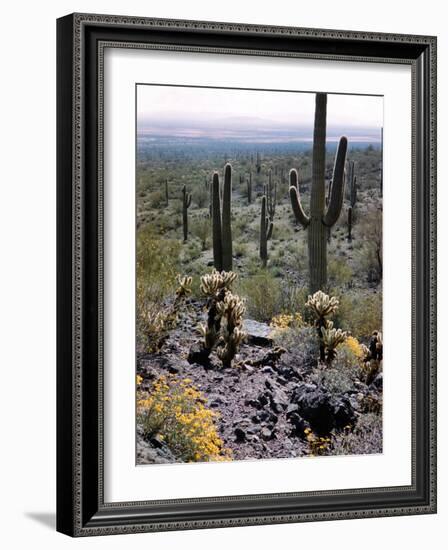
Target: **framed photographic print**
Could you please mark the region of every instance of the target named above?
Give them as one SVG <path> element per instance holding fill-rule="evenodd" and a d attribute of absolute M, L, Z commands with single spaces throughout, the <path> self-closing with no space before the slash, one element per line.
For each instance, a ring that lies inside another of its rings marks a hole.
<path fill-rule="evenodd" d="M 436 41 L 435 37 L 80 14 L 58 19 L 58 204 L 58 454 L 57 529 L 75 536 L 430 513 L 436 512 Z"/>

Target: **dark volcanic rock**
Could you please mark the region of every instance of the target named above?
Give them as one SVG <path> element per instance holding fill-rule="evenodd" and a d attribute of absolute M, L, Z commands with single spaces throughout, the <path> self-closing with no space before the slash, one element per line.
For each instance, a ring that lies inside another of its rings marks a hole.
<path fill-rule="evenodd" d="M 356 419 L 355 413 L 348 397 L 343 396 L 341 397 L 332 395 L 322 389 L 313 388 L 310 384 L 297 387 L 293 394 L 293 402 L 298 405 L 298 413 L 304 420 L 308 421 L 312 429 L 319 433 L 327 434 L 334 428 L 342 428 L 347 425 L 355 423 Z"/>
<path fill-rule="evenodd" d="M 297 412 L 293 412 L 287 417 L 292 426 L 291 435 L 305 439 L 305 429 L 310 428 L 310 424 L 300 416 Z"/>
<path fill-rule="evenodd" d="M 246 440 L 246 433 L 242 428 L 238 427 L 234 430 L 235 436 L 235 441 L 238 442 L 242 442 Z"/>
<path fill-rule="evenodd" d="M 201 343 L 196 343 L 191 346 L 189 351 L 187 359 L 189 363 L 196 363 L 202 365 L 209 365 L 209 357 L 210 353 L 209 350 L 205 349 Z"/>
<path fill-rule="evenodd" d="M 383 376 L 381 372 L 377 374 L 372 383 L 375 388 L 382 391 L 383 387 Z"/>
<path fill-rule="evenodd" d="M 245 405 L 253 407 L 257 409 L 261 409 L 262 408 L 262 404 L 258 399 L 254 399 L 250 398 L 245 400 Z"/>

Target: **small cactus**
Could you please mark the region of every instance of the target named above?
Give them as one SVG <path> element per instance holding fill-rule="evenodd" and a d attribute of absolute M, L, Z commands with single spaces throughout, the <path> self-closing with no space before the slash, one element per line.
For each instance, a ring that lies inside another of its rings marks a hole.
<path fill-rule="evenodd" d="M 201 282 L 200 287 L 201 291 L 208 299 L 208 308 L 207 323 L 199 325 L 199 330 L 204 339 L 203 347 L 207 355 L 211 352 L 217 341 L 219 336 L 221 321 L 217 308 L 218 303 L 224 300 L 226 293 L 230 292 L 230 288 L 237 276 L 234 272 L 219 272 L 215 270 L 212 274 L 207 274 L 201 277 Z"/>
<path fill-rule="evenodd" d="M 181 201 L 182 199 L 183 225 L 183 230 L 184 242 L 188 241 L 188 208 L 190 207 L 192 198 L 190 193 L 187 192 L 185 184 L 183 185 L 182 192 L 182 196 Z"/>
<path fill-rule="evenodd" d="M 218 173 L 214 172 L 212 186 L 212 223 L 213 251 L 214 265 L 216 270 L 221 271 L 231 271 L 233 265 L 231 218 L 231 190 L 232 169 L 230 164 L 225 165 L 224 184 L 222 194 L 222 214 L 221 211 L 221 193 Z"/>
<path fill-rule="evenodd" d="M 231 286 L 237 276 L 234 272 L 215 271 L 201 277 L 201 291 L 208 299 L 208 308 L 207 323 L 199 325 L 199 330 L 203 337 L 203 350 L 208 356 L 214 347 L 219 344 L 217 353 L 222 362 L 224 367 L 230 366 L 239 346 L 246 336 L 242 328 L 245 307 L 243 301 L 231 292 Z"/>
<path fill-rule="evenodd" d="M 329 367 L 337 355 L 337 347 L 345 341 L 347 337 L 347 333 L 339 329 L 334 329 L 332 320 L 327 322 L 327 327 L 321 327 L 322 342 L 323 342 L 325 353 L 325 361 Z"/>
<path fill-rule="evenodd" d="M 221 318 L 221 335 L 220 339 L 223 345 L 217 348 L 217 354 L 222 362 L 224 367 L 230 367 L 231 363 L 237 352 L 240 345 L 246 337 L 246 333 L 243 330 L 243 316 L 246 309 L 243 301 L 238 296 L 228 292 L 222 301 L 217 304 L 217 310 L 218 314 Z"/>
<path fill-rule="evenodd" d="M 271 238 L 273 229 L 273 222 L 267 217 L 266 212 L 266 207 L 267 199 L 265 195 L 262 198 L 261 208 L 260 225 L 260 259 L 261 257 L 263 267 L 266 267 L 267 263 L 268 256 L 267 245 L 268 240 Z"/>
<path fill-rule="evenodd" d="M 308 296 L 308 300 L 305 305 L 306 307 L 311 309 L 317 319 L 320 320 L 336 312 L 339 306 L 339 300 L 335 297 L 331 297 L 323 292 L 322 291 L 318 291 L 312 295 Z"/>
<path fill-rule="evenodd" d="M 190 276 L 184 276 L 178 275 L 176 279 L 179 285 L 175 292 L 176 296 L 176 299 L 180 299 L 185 297 L 189 295 L 191 292 L 192 277 Z"/>
<path fill-rule="evenodd" d="M 325 344 L 323 340 L 322 328 L 327 329 L 333 327 L 332 322 L 327 319 L 327 317 L 335 313 L 339 306 L 339 300 L 336 298 L 328 295 L 321 291 L 318 291 L 312 295 L 308 296 L 308 300 L 304 306 L 308 308 L 312 311 L 316 319 L 315 324 L 320 342 L 320 360 L 325 361 L 326 357 Z"/>

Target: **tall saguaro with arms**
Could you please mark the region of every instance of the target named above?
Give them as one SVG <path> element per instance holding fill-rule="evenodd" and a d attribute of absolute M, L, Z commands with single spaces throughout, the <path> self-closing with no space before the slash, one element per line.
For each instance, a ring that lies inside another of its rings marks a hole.
<path fill-rule="evenodd" d="M 343 205 L 344 183 L 344 170 L 347 148 L 347 138 L 344 136 L 340 138 L 334 164 L 331 193 L 327 209 L 325 202 L 325 170 L 326 136 L 327 93 L 316 93 L 314 128 L 312 172 L 312 179 L 310 205 L 310 216 L 305 215 L 300 199 L 299 186 L 293 184 L 298 175 L 291 170 L 290 177 L 291 185 L 289 191 L 293 211 L 296 219 L 304 228 L 308 229 L 308 247 L 310 290 L 313 293 L 326 287 L 327 281 L 327 228 L 333 226 L 339 217 Z"/>

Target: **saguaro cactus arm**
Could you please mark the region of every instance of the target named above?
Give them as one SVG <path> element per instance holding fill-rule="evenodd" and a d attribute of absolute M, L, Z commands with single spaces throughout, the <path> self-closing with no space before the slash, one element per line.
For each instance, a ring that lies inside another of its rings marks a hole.
<path fill-rule="evenodd" d="M 268 227 L 266 235 L 266 239 L 267 241 L 271 239 L 273 231 L 274 223 L 269 221 L 267 221 L 268 225 Z"/>
<path fill-rule="evenodd" d="M 347 137 L 341 137 L 339 142 L 335 160 L 332 182 L 331 195 L 329 201 L 328 208 L 323 218 L 323 223 L 328 227 L 333 226 L 337 220 L 340 214 L 342 208 L 344 195 L 344 169 L 347 150 Z"/>
<path fill-rule="evenodd" d="M 267 200 L 267 208 L 269 217 L 272 221 L 275 215 L 277 196 L 277 183 L 272 184 L 272 169 L 270 169 L 268 176 L 268 182 L 264 189 Z"/>
<path fill-rule="evenodd" d="M 192 197 L 191 193 L 188 193 L 186 189 L 186 185 L 183 185 L 182 191 L 182 195 L 183 205 L 187 208 L 189 208 L 191 204 Z"/>
<path fill-rule="evenodd" d="M 308 216 L 304 213 L 300 199 L 300 195 L 298 187 L 298 175 L 296 170 L 292 169 L 289 174 L 290 184 L 289 192 L 291 201 L 292 209 L 297 222 L 301 223 L 303 227 L 307 227 L 310 221 Z"/>

